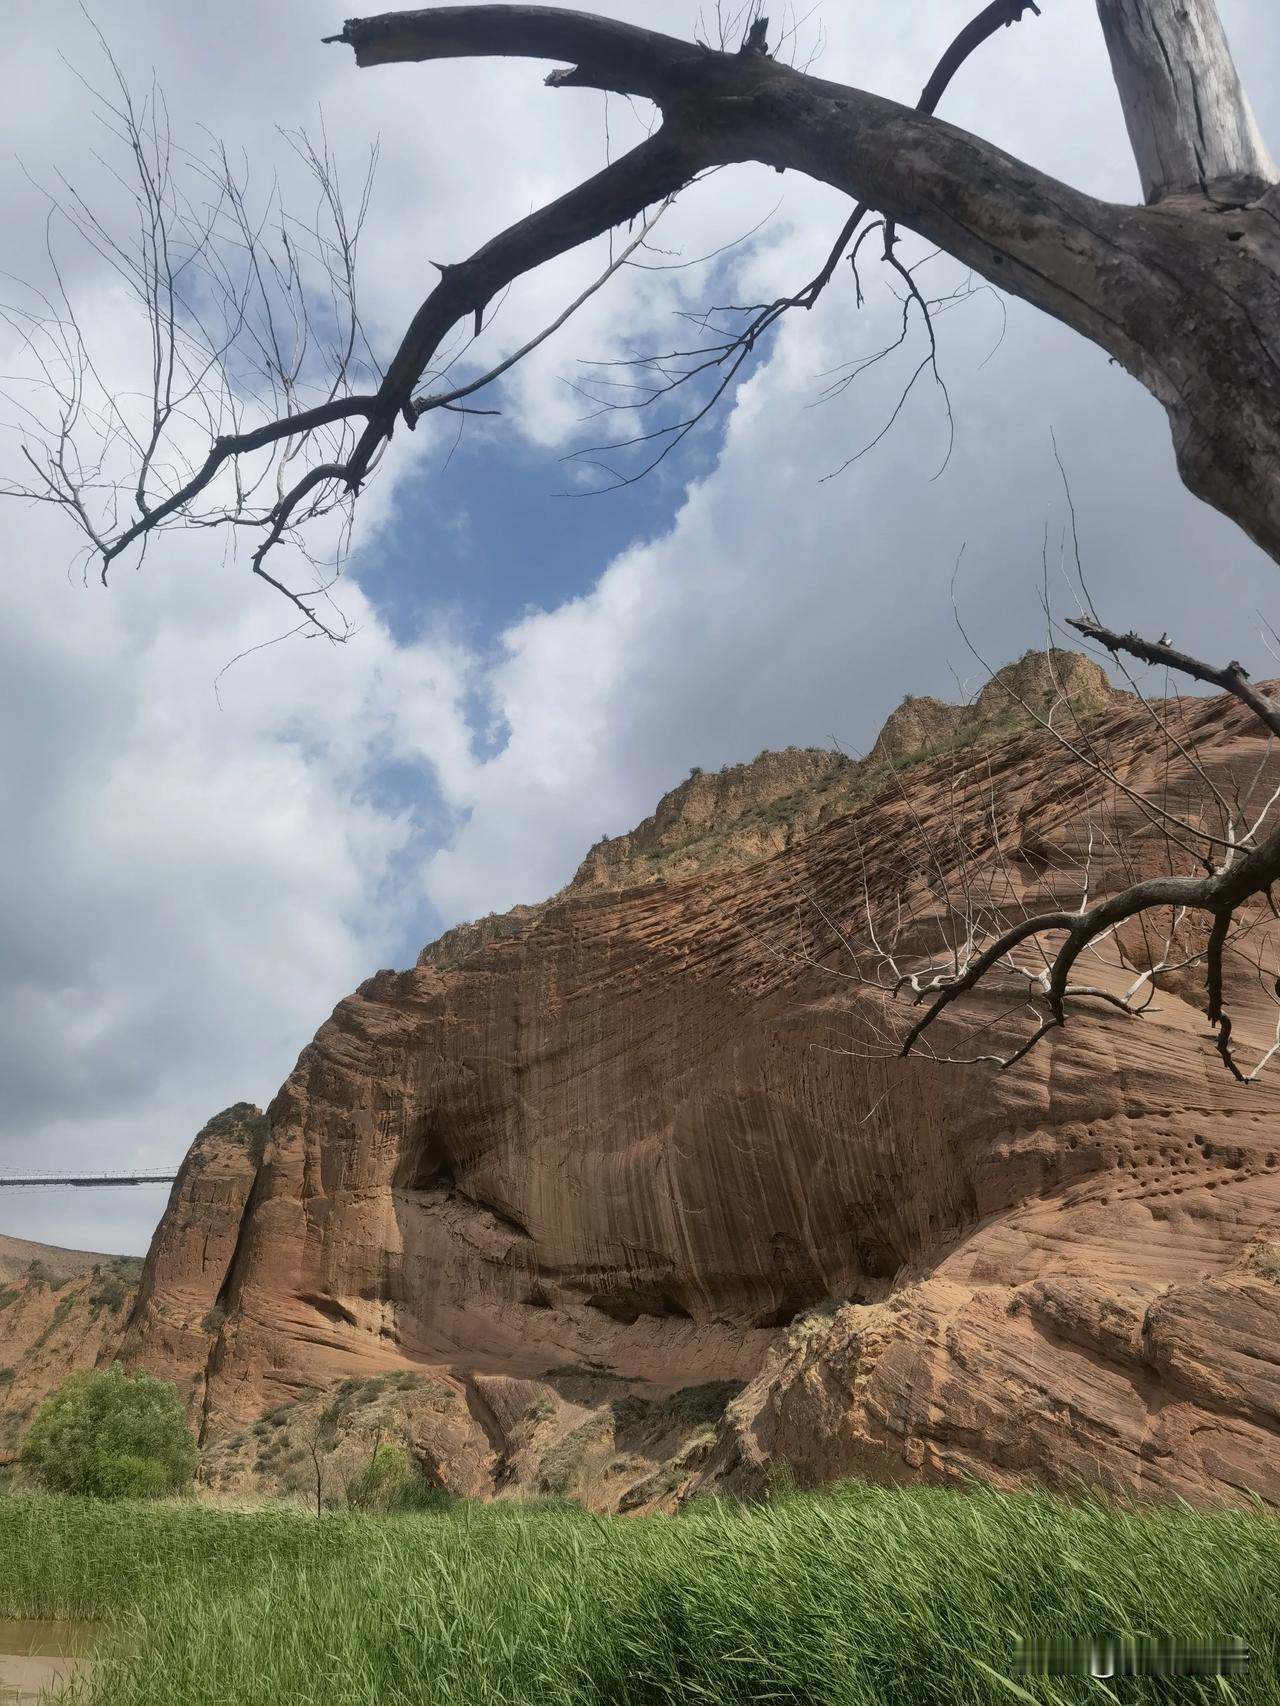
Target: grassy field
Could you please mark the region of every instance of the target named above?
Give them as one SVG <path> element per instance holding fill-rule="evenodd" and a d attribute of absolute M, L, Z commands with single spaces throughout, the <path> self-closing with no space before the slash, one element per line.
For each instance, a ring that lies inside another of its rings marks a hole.
<path fill-rule="evenodd" d="M 53 1498 L 0 1497 L 0 1615 L 86 1615 L 109 1618 L 114 1632 L 90 1696 L 112 1706 L 455 1706 L 646 1706 L 659 1702 L 802 1702 L 820 1706 L 967 1706 L 974 1702 L 1123 1700 L 1275 1702 L 1280 1699 L 1280 1519 L 1260 1514 L 1058 1504 L 1046 1497 L 935 1490 L 891 1491 L 853 1485 L 746 1509 L 709 1500 L 674 1518 L 597 1519 L 571 1507 L 461 1504 L 436 1514 L 380 1518 L 270 1510 L 244 1514 L 192 1505 L 97 1505 Z M 1246 1637 L 1254 1655 L 1247 1677 L 1164 1680 L 1011 1679 L 1014 1636 L 1105 1632 Z"/>

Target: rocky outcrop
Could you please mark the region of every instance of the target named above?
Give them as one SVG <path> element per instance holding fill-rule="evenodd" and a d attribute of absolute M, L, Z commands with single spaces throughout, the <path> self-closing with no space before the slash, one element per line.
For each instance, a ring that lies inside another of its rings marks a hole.
<path fill-rule="evenodd" d="M 552 902 L 484 928 L 406 972 L 381 972 L 336 1008 L 267 1112 L 271 1131 L 259 1167 L 243 1149 L 207 1198 L 180 1180 L 130 1331 L 130 1354 L 156 1368 L 204 1355 L 199 1408 L 211 1442 L 334 1383 L 402 1372 L 441 1381 L 456 1397 L 457 1433 L 421 1436 L 424 1461 L 453 1452 L 457 1478 L 494 1489 L 521 1452 L 522 1414 L 567 1367 L 611 1378 L 651 1405 L 698 1384 L 746 1381 L 715 1441 L 662 1458 L 617 1494 L 672 1499 L 693 1483 L 749 1489 L 783 1459 L 799 1478 L 1096 1480 L 1137 1490 L 1233 1499 L 1247 1484 L 1276 1499 L 1279 1428 L 1264 1322 L 1277 1292 L 1271 1252 L 1280 1241 L 1279 1078 L 1233 1087 L 1181 986 L 1168 986 L 1142 1021 L 1083 1011 L 1012 1072 L 893 1057 L 880 1038 L 884 999 L 842 975 L 865 935 L 866 893 L 921 892 L 919 842 L 942 849 L 964 788 L 1006 852 L 1015 905 L 1061 904 L 1058 849 L 1079 839 L 1094 784 L 1064 777 L 1061 749 L 1025 727 L 897 766 L 890 785 L 799 755 L 814 791 L 835 776 L 855 801 L 760 863 L 709 866 L 678 881 L 633 881 L 638 863 L 691 827 L 709 842 L 727 826 L 701 807 L 703 777 L 637 835 L 625 860 L 601 862 Z M 1185 712 L 1205 773 L 1228 793 L 1268 760 L 1264 743 L 1231 702 L 1203 701 Z M 1091 707 L 1075 703 L 1136 793 L 1153 780 L 1151 726 L 1144 710 L 1109 690 Z M 1090 874 L 1099 894 L 1155 857 L 1144 816 L 1123 792 Z M 1241 960 L 1231 974 L 1238 1036 L 1265 1039 L 1276 1025 L 1271 997 Z M 1120 988 L 1142 945 L 1118 943 L 1090 973 Z M 607 1476 L 617 1434 L 576 1442 Z M 1188 801 L 1204 782 L 1190 765 L 1162 782 Z"/>
<path fill-rule="evenodd" d="M 541 906 L 520 905 L 505 913 L 490 914 L 478 920 L 461 924 L 450 930 L 423 949 L 417 961 L 418 966 L 430 966 L 442 971 L 447 971 L 462 963 L 474 952 L 518 933 L 537 918 L 542 910 Z"/>
<path fill-rule="evenodd" d="M 573 1497 L 593 1509 L 635 1511 L 671 1507 L 709 1458 L 727 1402 L 740 1391 L 740 1383 L 703 1383 L 660 1397 L 638 1393 L 632 1381 L 583 1369 L 552 1370 L 540 1380 L 400 1369 L 346 1380 L 269 1410 L 253 1424 L 212 1437 L 202 1456 L 200 1479 L 207 1496 L 317 1496 L 317 1466 L 321 1502 L 340 1506 L 357 1498 L 375 1453 L 388 1446 L 400 1454 L 400 1465 L 415 1464 L 430 1486 L 455 1497 Z"/>
<path fill-rule="evenodd" d="M 912 762 L 916 758 L 933 754 L 950 745 L 959 735 L 965 724 L 968 708 L 949 704 L 930 696 L 908 695 L 886 721 L 869 756 L 873 762 L 896 765 Z"/>
<path fill-rule="evenodd" d="M 837 750 L 792 748 L 759 754 L 755 760 L 709 773 L 697 768 L 661 800 L 654 813 L 629 834 L 604 838 L 592 847 L 564 893 L 624 889 L 652 882 L 672 882 L 704 871 L 749 866 L 798 842 L 817 828 L 875 796 L 895 774 L 943 753 L 987 746 L 1047 718 L 1061 727 L 1131 701 L 1132 695 L 1113 688 L 1100 666 L 1081 654 L 1055 649 L 1031 652 L 999 670 L 966 705 L 952 705 L 932 697 L 908 695 L 887 720 L 866 759 L 854 759 Z M 543 909 L 526 907 L 449 933 L 442 941 L 454 948 L 462 932 L 482 932 L 487 939 L 510 933 L 509 922 L 526 922 Z M 426 949 L 420 962 L 438 963 L 436 947 Z"/>
<path fill-rule="evenodd" d="M 887 720 L 868 757 L 871 765 L 907 766 L 948 750 L 992 744 L 1041 719 L 1068 730 L 1077 719 L 1094 717 L 1131 699 L 1132 695 L 1114 688 L 1099 665 L 1081 654 L 1059 649 L 1027 652 L 1022 658 L 998 670 L 965 705 L 953 705 L 928 696 L 907 696 Z"/>
<path fill-rule="evenodd" d="M 1030 652 L 1000 670 L 964 705 L 951 705 L 933 697 L 910 695 L 891 713 L 866 758 L 855 759 L 838 750 L 790 747 L 710 772 L 695 766 L 686 779 L 663 796 L 653 814 L 627 834 L 601 838 L 587 853 L 569 884 L 556 897 L 673 882 L 706 871 L 748 867 L 797 843 L 819 827 L 871 800 L 900 774 L 942 753 L 972 751 L 1005 740 L 1045 719 L 1062 728 L 1133 699 L 1131 694 L 1115 689 L 1097 664 L 1080 654 L 1056 649 Z M 513 936 L 537 922 L 552 902 L 524 905 L 454 927 L 421 951 L 417 964 L 450 971 L 478 949 Z"/>
<path fill-rule="evenodd" d="M 174 1181 L 166 1210 L 154 1234 L 120 1349 L 123 1361 L 175 1381 L 195 1426 L 204 1433 L 207 1383 L 228 1301 L 232 1272 L 269 1133 L 268 1122 L 259 1108 L 240 1102 L 215 1115 L 198 1133 Z"/>
<path fill-rule="evenodd" d="M 671 882 L 703 870 L 748 866 L 792 844 L 844 807 L 850 791 L 865 767 L 835 750 L 789 748 L 780 752 L 762 752 L 754 761 L 708 772 L 698 769 L 662 799 L 654 813 L 630 833 L 601 840 L 589 851 L 565 893 L 614 890 L 657 881 Z"/>
<path fill-rule="evenodd" d="M 1001 1218 L 923 1279 L 874 1307 L 844 1307 L 789 1336 L 734 1407 L 698 1486 L 750 1495 L 782 1467 L 803 1486 L 854 1475 L 882 1481 L 983 1479 L 1008 1487 L 1031 1479 L 1063 1489 L 1094 1487 L 1146 1495 L 1253 1497 L 1280 1504 L 1280 1384 L 1273 1344 L 1280 1285 L 1251 1264 L 1248 1235 L 1280 1232 L 1266 1129 L 1246 1136 L 1249 1169 L 1242 1181 L 1226 1170 L 1170 1186 L 1185 1171 L 1174 1164 L 1146 1166 L 1140 1149 L 1120 1158 L 1129 1187 L 1107 1200 L 1098 1183 L 1068 1201 L 1057 1195 Z"/>

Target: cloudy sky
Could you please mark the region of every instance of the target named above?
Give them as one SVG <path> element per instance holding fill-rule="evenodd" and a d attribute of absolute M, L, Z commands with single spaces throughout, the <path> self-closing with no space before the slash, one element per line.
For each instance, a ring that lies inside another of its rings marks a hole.
<path fill-rule="evenodd" d="M 972 691 L 981 675 L 954 624 L 951 577 L 968 631 L 994 663 L 1042 642 L 1041 558 L 1047 526 L 1058 603 L 1071 605 L 1056 566 L 1064 509 L 1051 432 L 1070 471 L 1095 603 L 1112 624 L 1139 624 L 1272 672 L 1256 612 L 1277 619 L 1274 566 L 1178 484 L 1163 414 L 1132 381 L 1072 334 L 984 290 L 938 322 L 957 435 L 950 461 L 941 395 L 921 383 L 885 441 L 836 479 L 826 479 L 883 427 L 919 347 L 823 404 L 824 375 L 881 346 L 899 308 L 882 280 L 860 314 L 841 279 L 812 314 L 791 318 L 710 424 L 645 483 L 605 495 L 568 455 L 601 435 L 579 388 L 593 361 L 687 344 L 690 309 L 792 289 L 811 275 L 845 216 L 838 196 L 787 175 L 741 168 L 696 187 L 654 233 L 664 261 L 695 260 L 759 225 L 748 241 L 702 266 L 624 271 L 499 391 L 500 418 L 471 421 L 455 454 L 443 427 L 403 436 L 363 502 L 337 605 L 357 631 L 344 646 L 299 638 L 252 651 L 292 626 L 291 611 L 210 533 L 171 537 L 105 589 L 79 571 L 74 532 L 48 507 L 4 503 L 0 676 L 0 1166 L 172 1166 L 207 1115 L 240 1098 L 265 1104 L 333 1003 L 378 967 L 410 965 L 421 945 L 453 922 L 551 893 L 598 836 L 628 829 L 683 775 L 794 742 L 864 750 L 903 693 Z M 433 273 L 637 139 L 644 115 L 595 93 L 544 90 L 540 65 L 495 62 L 356 71 L 349 50 L 319 43 L 342 19 L 313 0 L 198 8 L 159 0 L 112 0 L 95 14 L 133 87 L 163 86 L 177 137 L 197 150 L 220 135 L 265 186 L 302 190 L 283 130 L 320 123 L 353 184 L 375 139 L 382 150 L 362 255 L 361 298 L 370 341 L 385 357 Z M 73 0 L 12 8 L 0 139 L 27 170 L 0 173 L 4 272 L 48 288 L 47 237 L 111 384 L 145 356 L 137 319 L 98 258 L 55 221 L 37 187 L 64 175 L 108 213 L 121 207 L 109 142 L 80 77 L 102 81 L 101 49 Z M 1138 187 L 1091 5 L 1048 0 L 1043 17 L 1001 34 L 948 93 L 945 116 L 1096 194 L 1131 201 Z M 825 0 L 800 33 L 805 52 L 824 28 L 820 73 L 910 101 L 968 9 L 952 0 Z M 165 1193 L 4 1192 L 0 1231 L 103 1250 L 143 1251 Z M 548 321 L 605 263 L 599 244 L 517 285 L 467 361 L 493 363 Z M 1280 23 L 1271 0 L 1220 0 L 1265 132 L 1280 142 Z M 609 0 L 598 9 L 676 33 L 696 31 L 697 0 Z M 945 257 L 928 268 L 939 295 L 964 282 Z M 14 338 L 0 329 L 6 374 L 21 366 Z M 12 473 L 18 439 L 0 437 L 0 472 Z"/>

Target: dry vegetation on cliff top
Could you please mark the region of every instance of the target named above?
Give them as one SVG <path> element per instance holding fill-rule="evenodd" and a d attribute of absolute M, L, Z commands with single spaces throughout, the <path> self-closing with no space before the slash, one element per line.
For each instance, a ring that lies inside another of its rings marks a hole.
<path fill-rule="evenodd" d="M 1045 1496 L 845 1486 L 817 1496 L 785 1496 L 759 1508 L 696 1500 L 680 1518 L 599 1519 L 567 1506 L 458 1503 L 443 1514 L 384 1519 L 277 1511 L 235 1514 L 194 1506 L 97 1505 L 53 1499 L 0 1498 L 0 1615 L 88 1614 L 112 1620 L 104 1661 L 81 1705 L 286 1706 L 385 1706 L 647 1706 L 660 1702 L 827 1702 L 846 1706 L 974 1706 L 1016 1699 L 1065 1703 L 1097 1698 L 1100 1685 L 1087 1679 L 1011 1680 L 1012 1643 L 1019 1634 L 1165 1633 L 1209 1639 L 1237 1633 L 1251 1644 L 1251 1668 L 1245 1677 L 1125 1682 L 1108 1699 L 1269 1702 L 1280 1696 L 1280 1520 L 1263 1513 L 1061 1504 Z"/>

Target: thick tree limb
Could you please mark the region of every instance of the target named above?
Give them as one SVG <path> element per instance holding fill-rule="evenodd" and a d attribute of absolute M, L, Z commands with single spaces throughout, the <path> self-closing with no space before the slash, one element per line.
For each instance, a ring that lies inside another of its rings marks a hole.
<path fill-rule="evenodd" d="M 1085 637 L 1101 645 L 1114 656 L 1123 652 L 1143 662 L 1160 667 L 1166 667 L 1209 685 L 1214 685 L 1240 699 L 1271 732 L 1280 736 L 1280 708 L 1275 701 L 1254 687 L 1242 666 L 1234 661 L 1222 667 L 1211 666 L 1169 645 L 1166 641 L 1150 642 L 1133 633 L 1121 635 L 1088 618 L 1068 618 L 1068 625 Z"/>
<path fill-rule="evenodd" d="M 386 372 L 375 411 L 351 458 L 346 481 L 357 488 L 399 413 L 412 428 L 418 419 L 411 397 L 442 341 L 460 320 L 481 314 L 493 297 L 516 277 L 644 212 L 646 208 L 678 191 L 697 173 L 700 163 L 696 153 L 684 147 L 664 129 L 575 189 L 506 230 L 460 264 L 443 266 L 439 283 L 419 308 Z"/>
<path fill-rule="evenodd" d="M 708 78 L 728 73 L 736 57 L 620 21 L 555 7 L 483 4 L 471 6 L 447 6 L 347 20 L 340 34 L 323 39 L 352 46 L 359 67 L 464 57 L 515 56 L 574 62 L 574 71 L 555 73 L 549 81 L 558 86 L 585 86 L 663 103 L 683 84 L 705 86 Z"/>
<path fill-rule="evenodd" d="M 667 198 L 645 221 L 631 241 L 615 254 L 603 272 L 570 302 L 556 317 L 522 345 L 475 379 L 441 393 L 432 393 L 412 399 L 411 410 L 415 420 L 433 409 L 447 408 L 491 384 L 518 364 L 556 332 L 643 247 L 657 222 L 673 203 L 674 196 Z"/>

